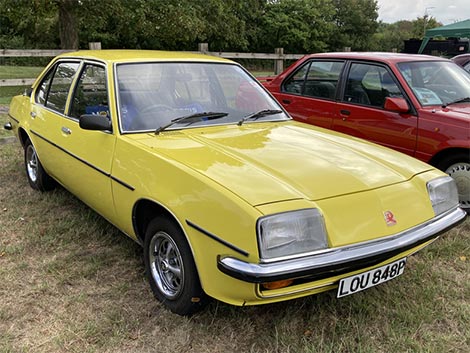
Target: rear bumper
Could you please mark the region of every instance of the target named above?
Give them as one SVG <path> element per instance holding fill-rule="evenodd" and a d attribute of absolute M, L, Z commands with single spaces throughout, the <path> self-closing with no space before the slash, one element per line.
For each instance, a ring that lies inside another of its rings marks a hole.
<path fill-rule="evenodd" d="M 317 280 L 343 274 L 378 264 L 399 254 L 416 247 L 438 237 L 441 234 L 464 220 L 467 213 L 458 207 L 427 222 L 400 233 L 375 240 L 342 247 L 323 250 L 305 257 L 269 263 L 250 263 L 231 257 L 225 257 L 219 256 L 218 261 L 219 270 L 232 277 L 251 283 L 263 283 L 289 279 L 306 278 L 310 281 Z"/>

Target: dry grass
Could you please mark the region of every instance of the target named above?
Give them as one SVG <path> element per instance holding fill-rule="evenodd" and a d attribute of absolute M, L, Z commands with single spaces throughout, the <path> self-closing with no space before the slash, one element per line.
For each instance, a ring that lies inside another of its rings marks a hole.
<path fill-rule="evenodd" d="M 145 279 L 140 247 L 127 238 L 62 188 L 48 194 L 35 192 L 28 186 L 22 163 L 22 151 L 17 143 L 0 146 L 0 352 L 243 352 L 470 352 L 470 221 L 449 232 L 425 250 L 409 260 L 404 275 L 394 281 L 340 300 L 336 300 L 334 292 L 273 305 L 243 308 L 212 302 L 205 311 L 190 318 L 179 317 L 169 312 L 154 300 Z"/>

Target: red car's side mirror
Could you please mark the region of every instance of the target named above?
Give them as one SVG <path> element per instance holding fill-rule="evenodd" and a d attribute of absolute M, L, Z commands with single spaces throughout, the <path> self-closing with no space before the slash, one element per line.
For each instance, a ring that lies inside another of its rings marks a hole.
<path fill-rule="evenodd" d="M 401 113 L 407 113 L 411 110 L 407 102 L 404 98 L 399 98 L 395 97 L 395 98 L 390 97 L 386 97 L 385 99 L 384 108 L 386 110 Z"/>

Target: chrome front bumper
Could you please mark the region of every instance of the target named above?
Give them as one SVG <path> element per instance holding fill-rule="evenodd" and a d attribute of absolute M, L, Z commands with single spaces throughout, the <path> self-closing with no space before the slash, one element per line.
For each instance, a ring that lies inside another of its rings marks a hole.
<path fill-rule="evenodd" d="M 427 222 L 397 234 L 374 240 L 326 250 L 304 257 L 269 263 L 250 263 L 231 257 L 219 256 L 218 261 L 219 270 L 232 277 L 251 283 L 263 283 L 289 279 L 308 277 L 309 280 L 316 280 L 346 273 L 378 264 L 403 252 L 438 237 L 441 234 L 464 220 L 467 213 L 458 207 Z"/>

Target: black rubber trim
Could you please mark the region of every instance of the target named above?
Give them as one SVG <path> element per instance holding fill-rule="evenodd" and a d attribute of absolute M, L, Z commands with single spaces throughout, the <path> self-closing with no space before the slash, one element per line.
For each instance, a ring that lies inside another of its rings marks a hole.
<path fill-rule="evenodd" d="M 246 250 L 241 249 L 234 245 L 228 242 L 208 231 L 195 224 L 188 220 L 186 220 L 187 225 L 197 230 L 203 234 L 216 241 L 233 250 L 246 257 L 248 258 L 249 254 Z"/>
<path fill-rule="evenodd" d="M 32 130 L 30 130 L 32 134 L 33 134 L 48 143 L 65 153 L 91 168 L 103 175 L 109 178 L 130 190 L 134 192 L 135 188 L 124 182 L 120 180 L 108 173 L 104 171 L 83 159 L 68 151 L 62 147 L 49 140 L 38 133 Z"/>
<path fill-rule="evenodd" d="M 18 120 L 15 118 L 10 114 L 8 114 L 9 118 L 16 122 L 18 124 L 19 124 L 19 120 Z"/>

